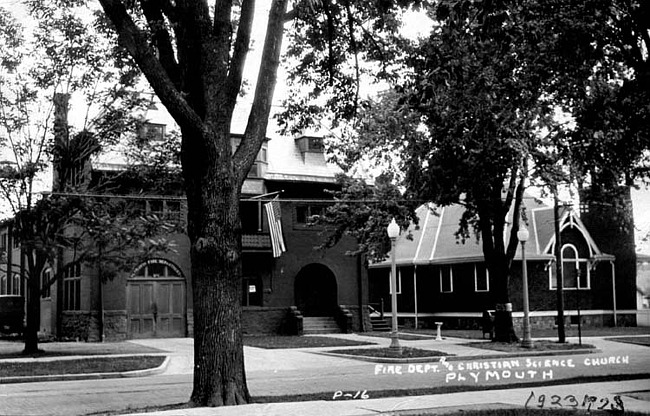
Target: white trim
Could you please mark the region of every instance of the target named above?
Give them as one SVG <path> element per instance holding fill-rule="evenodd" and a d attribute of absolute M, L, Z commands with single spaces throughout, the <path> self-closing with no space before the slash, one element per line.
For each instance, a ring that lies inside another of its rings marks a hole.
<path fill-rule="evenodd" d="M 455 318 L 482 318 L 482 312 L 436 312 L 432 313 L 422 312 L 418 312 L 418 318 L 444 317 Z M 612 314 L 613 310 L 580 310 L 581 317 L 586 315 L 595 316 L 603 315 L 604 316 Z M 548 310 L 546 311 L 533 311 L 529 312 L 529 316 L 534 317 L 557 317 L 557 310 Z M 414 312 L 398 312 L 398 317 L 415 317 Z M 636 314 L 638 311 L 634 309 L 628 310 L 617 310 L 618 314 Z M 577 316 L 577 310 L 564 310 L 564 316 Z M 512 312 L 513 317 L 523 317 L 523 312 Z"/>
<path fill-rule="evenodd" d="M 576 222 L 574 223 L 573 215 L 570 214 L 568 217 L 572 220 L 569 222 L 564 222 L 560 228 L 560 234 L 568 227 L 573 228 L 577 228 L 583 237 L 587 244 L 589 252 L 589 257 L 594 257 L 594 251 L 591 245 L 591 243 L 584 229 Z"/>
<path fill-rule="evenodd" d="M 417 266 L 414 266 L 413 277 L 414 297 L 414 301 L 415 323 L 415 328 L 417 329 L 419 328 L 418 323 L 418 306 L 417 285 Z"/>
<path fill-rule="evenodd" d="M 478 263 L 474 263 L 474 279 L 475 287 L 474 291 L 478 293 L 485 293 L 490 291 L 489 271 L 486 264 L 484 265 L 486 284 L 486 289 L 484 290 L 479 290 L 478 287 Z"/>
<path fill-rule="evenodd" d="M 571 243 L 567 243 L 562 246 L 560 253 L 563 268 L 565 263 L 570 264 L 575 264 L 577 270 L 580 270 L 580 264 L 586 264 L 587 282 L 587 287 L 580 287 L 580 277 L 578 273 L 576 276 L 576 287 L 571 287 L 563 286 L 563 290 L 573 291 L 578 290 L 591 290 L 591 273 L 590 260 L 586 258 L 581 258 L 577 247 Z M 557 269 L 553 267 L 548 269 L 549 277 L 549 290 L 557 290 L 557 277 L 556 280 L 556 285 L 553 287 L 553 273 Z M 563 255 L 565 249 L 569 248 L 573 250 L 575 254 L 575 258 L 569 258 L 565 259 Z M 563 283 L 566 285 L 566 278 Z"/>
<path fill-rule="evenodd" d="M 431 213 L 430 211 L 430 207 L 427 205 L 426 209 L 427 211 L 423 227 L 421 229 L 421 233 L 417 248 L 414 255 L 413 262 L 415 263 L 419 255 L 424 239 L 426 233 L 427 227 Z"/>
<path fill-rule="evenodd" d="M 435 254 L 437 248 L 437 244 L 439 240 L 439 236 L 442 228 L 445 209 L 445 207 L 444 206 L 441 210 L 438 220 L 438 227 L 436 231 L 436 235 L 434 241 L 434 242 L 429 260 L 430 263 L 434 260 Z"/>
<path fill-rule="evenodd" d="M 439 267 L 439 275 L 440 289 L 440 293 L 453 293 L 453 269 L 452 265 L 448 265 L 449 269 L 449 282 L 450 290 L 448 291 L 444 291 L 443 288 L 443 267 L 446 267 L 446 265 Z"/>

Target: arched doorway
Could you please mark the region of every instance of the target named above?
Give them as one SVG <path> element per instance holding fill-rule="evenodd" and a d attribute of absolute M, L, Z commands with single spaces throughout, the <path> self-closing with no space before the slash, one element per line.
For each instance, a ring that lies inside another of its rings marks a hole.
<path fill-rule="evenodd" d="M 337 285 L 335 276 L 329 268 L 321 264 L 314 263 L 303 267 L 297 275 L 295 281 L 295 295 L 296 305 L 304 316 L 332 316 L 336 310 L 337 306 Z"/>
<path fill-rule="evenodd" d="M 176 265 L 165 259 L 152 259 L 138 265 L 127 281 L 127 297 L 128 329 L 130 338 L 177 337 L 186 337 L 186 283 L 181 271 Z"/>

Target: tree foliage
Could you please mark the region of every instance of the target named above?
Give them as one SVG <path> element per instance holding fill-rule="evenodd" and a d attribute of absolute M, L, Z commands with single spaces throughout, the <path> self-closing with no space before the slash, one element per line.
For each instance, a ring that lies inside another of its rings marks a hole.
<path fill-rule="evenodd" d="M 319 247 L 324 249 L 332 247 L 336 244 L 345 236 L 353 237 L 357 244 L 354 250 L 348 250 L 347 255 L 363 255 L 369 261 L 380 261 L 385 259 L 390 246 L 390 241 L 385 229 L 394 217 L 403 229 L 407 229 L 412 221 L 417 224 L 417 218 L 414 214 L 413 207 L 404 200 L 401 192 L 394 184 L 391 175 L 381 175 L 369 186 L 364 179 L 353 178 L 341 173 L 337 178 L 337 183 L 341 186 L 341 190 L 333 192 L 335 203 L 327 208 L 321 215 L 310 219 L 310 223 L 323 227 L 324 242 Z"/>
<path fill-rule="evenodd" d="M 139 255 L 126 253 L 135 249 L 143 256 L 149 256 L 153 252 L 173 249 L 173 244 L 156 236 L 160 231 L 171 226 L 155 217 L 134 218 L 116 209 L 112 203 L 98 202 L 76 196 L 61 196 L 61 192 L 79 191 L 75 183 L 90 157 L 97 154 L 103 147 L 112 145 L 125 133 L 136 128 L 138 121 L 136 115 L 143 102 L 135 88 L 136 78 L 124 74 L 135 74 L 128 65 L 111 65 L 115 39 L 107 39 L 93 29 L 84 12 L 76 3 L 63 8 L 51 2 L 32 1 L 27 4 L 37 25 L 32 33 L 25 30 L 7 10 L 0 9 L 0 41 L 4 47 L 0 52 L 0 144 L 4 157 L 0 171 L 0 187 L 3 203 L 7 206 L 14 237 L 20 242 L 20 251 L 26 260 L 25 267 L 5 272 L 21 272 L 22 281 L 27 283 L 27 326 L 25 334 L 25 351 L 30 354 L 37 350 L 40 313 L 40 294 L 61 277 L 68 266 L 83 263 L 89 267 L 99 267 L 101 280 L 111 279 L 117 271 L 130 267 Z M 72 93 L 81 96 L 84 104 L 74 108 L 87 111 L 74 114 L 80 122 L 75 129 L 68 124 L 68 98 Z M 52 188 L 48 174 L 54 172 L 57 195 L 43 197 L 43 192 Z M 44 269 L 57 266 L 49 282 L 41 280 Z M 71 259 L 61 257 L 64 250 L 73 253 Z M 58 114 L 54 102 L 61 99 Z M 82 191 L 88 191 L 87 183 Z"/>
<path fill-rule="evenodd" d="M 648 2 L 632 0 L 612 0 L 604 3 L 600 17 L 608 25 L 597 34 L 599 48 L 603 52 L 582 94 L 574 105 L 575 129 L 566 135 L 560 145 L 565 156 L 571 163 L 576 180 L 583 186 L 592 186 L 597 201 L 608 203 L 610 190 L 615 192 L 618 185 L 632 186 L 639 181 L 647 181 L 650 173 L 650 162 L 647 157 L 650 146 L 650 64 L 647 51 L 650 46 L 650 6 Z"/>

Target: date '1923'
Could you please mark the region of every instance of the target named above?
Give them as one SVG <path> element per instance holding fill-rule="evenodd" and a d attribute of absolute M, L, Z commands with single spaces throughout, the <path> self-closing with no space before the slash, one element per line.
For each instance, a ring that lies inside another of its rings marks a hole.
<path fill-rule="evenodd" d="M 619 395 L 614 396 L 612 400 L 606 397 L 600 398 L 586 394 L 581 401 L 573 395 L 559 396 L 561 395 L 552 395 L 548 396 L 544 394 L 537 395 L 532 391 L 525 404 L 526 409 L 528 406 L 542 408 L 546 407 L 565 408 L 584 408 L 589 412 L 592 408 L 595 410 L 601 410 L 610 409 L 618 414 L 623 414 L 624 410 L 624 403 Z"/>

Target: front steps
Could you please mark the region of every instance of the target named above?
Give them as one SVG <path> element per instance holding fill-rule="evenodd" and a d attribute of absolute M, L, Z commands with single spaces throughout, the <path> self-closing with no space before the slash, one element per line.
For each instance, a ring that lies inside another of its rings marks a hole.
<path fill-rule="evenodd" d="M 389 324 L 387 319 L 386 318 L 382 318 L 378 316 L 371 316 L 370 318 L 372 326 L 372 331 L 383 332 L 388 332 L 391 330 L 391 326 Z"/>
<path fill-rule="evenodd" d="M 342 332 L 336 321 L 333 317 L 303 317 L 303 334 L 307 335 L 310 334 L 317 334 L 338 333 Z"/>

